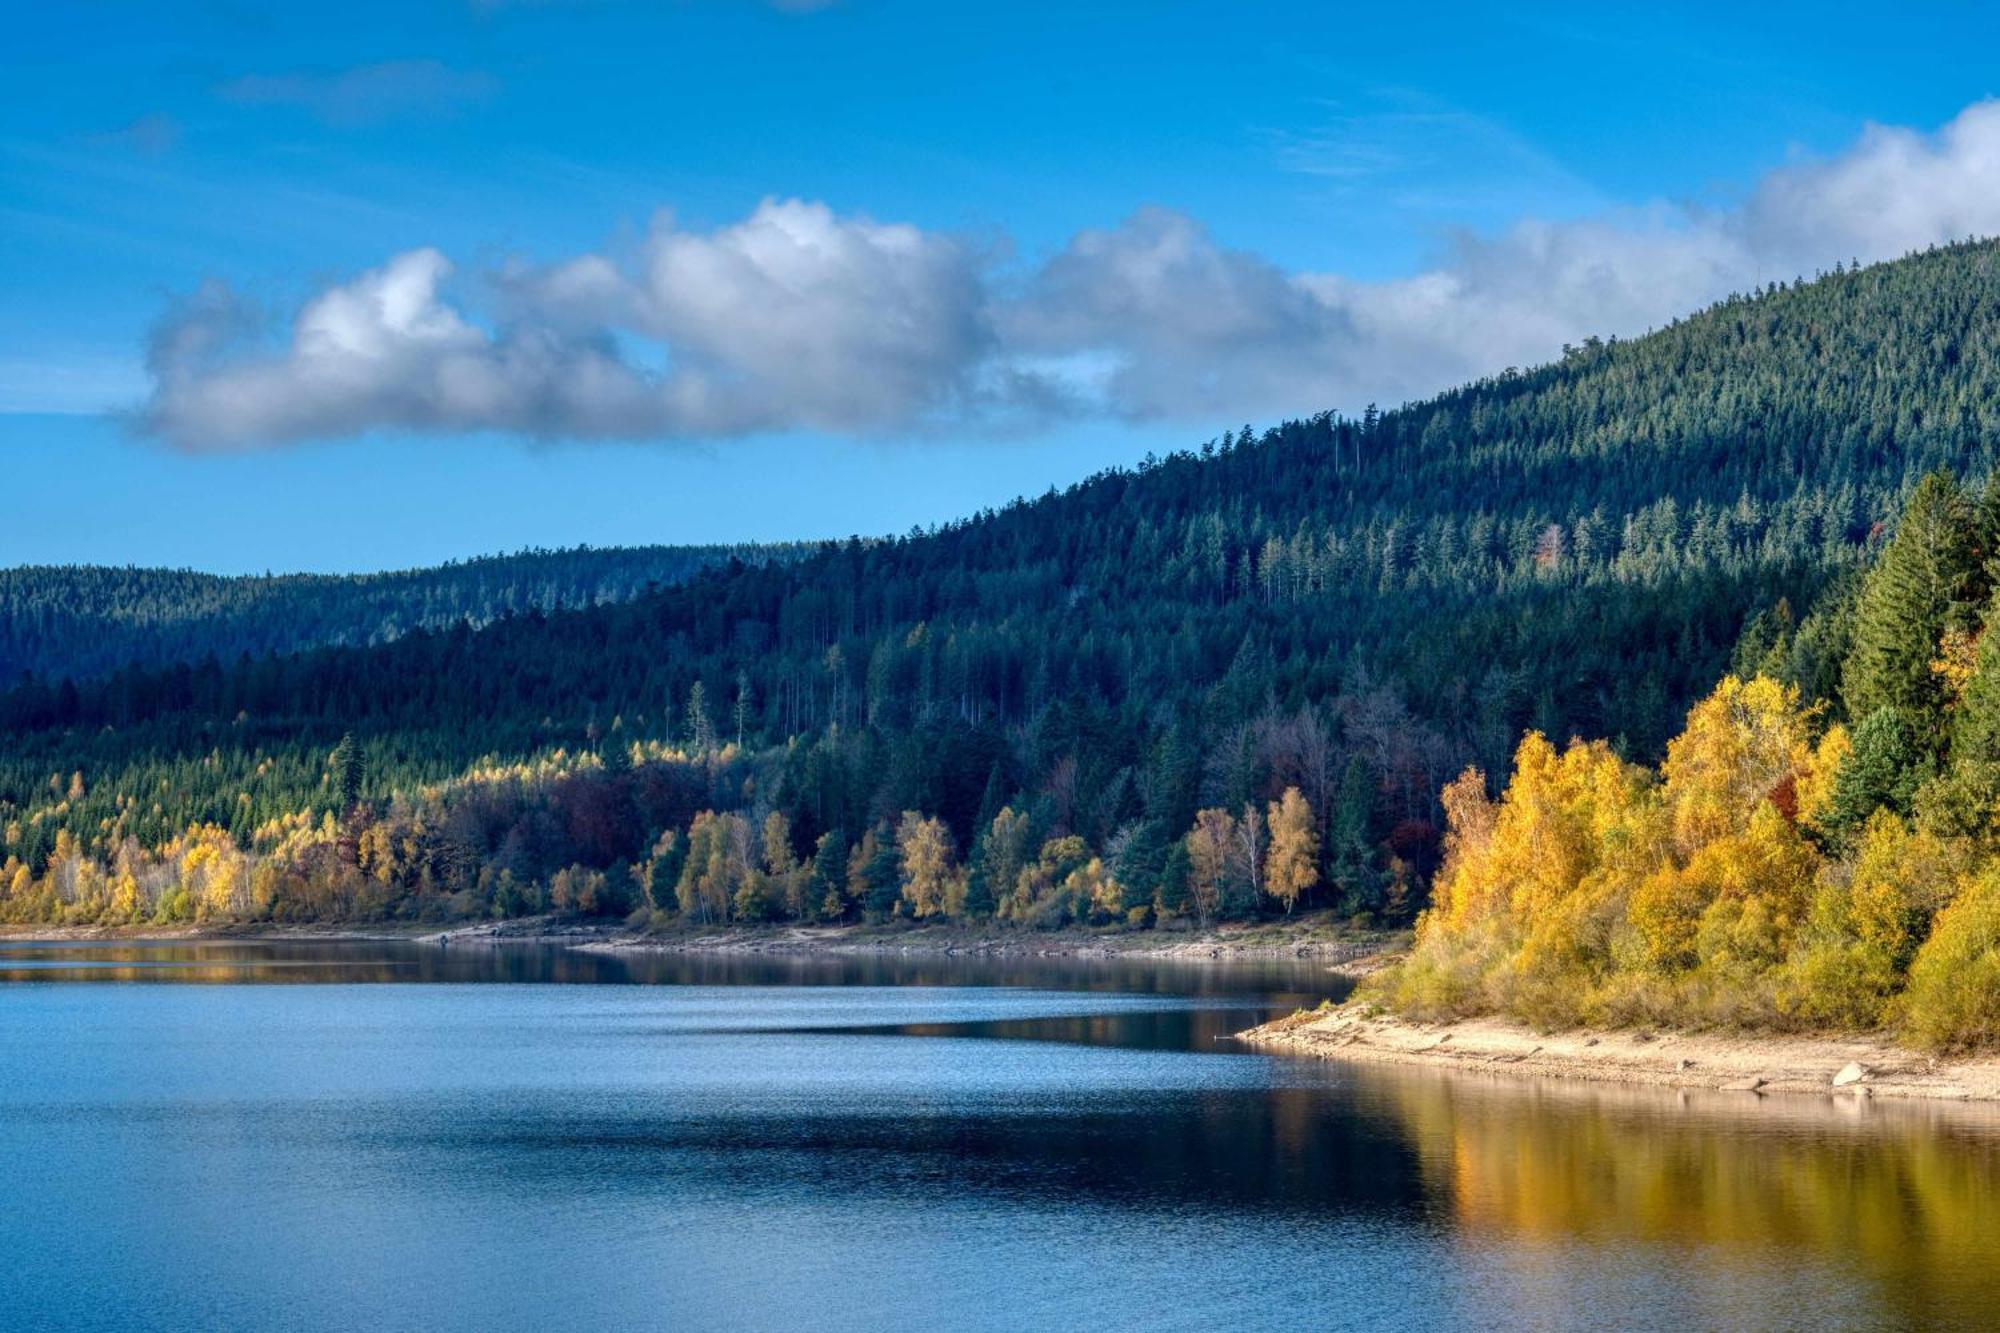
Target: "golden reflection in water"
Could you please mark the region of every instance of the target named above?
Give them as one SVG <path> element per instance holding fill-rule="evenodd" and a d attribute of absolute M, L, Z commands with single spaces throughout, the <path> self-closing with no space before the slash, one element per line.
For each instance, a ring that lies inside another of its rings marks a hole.
<path fill-rule="evenodd" d="M 1444 1200 L 1462 1236 L 1498 1237 L 1533 1250 L 1632 1243 L 1702 1252 L 1710 1268 L 1786 1256 L 1862 1280 L 1886 1309 L 1916 1325 L 1959 1326 L 1985 1309 L 2000 1324 L 1992 1299 L 2000 1268 L 2000 1107 L 1948 1103 L 1676 1091 L 1371 1067 L 1354 1070 L 1357 1090 L 1400 1122 L 1432 1197 Z"/>

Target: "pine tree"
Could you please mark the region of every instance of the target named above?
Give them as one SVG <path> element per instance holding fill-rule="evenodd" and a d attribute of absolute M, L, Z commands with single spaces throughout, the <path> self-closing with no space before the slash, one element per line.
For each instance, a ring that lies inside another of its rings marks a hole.
<path fill-rule="evenodd" d="M 846 890 L 848 850 L 845 835 L 838 829 L 821 834 L 815 845 L 808 895 L 812 913 L 825 919 L 838 920 L 846 916 L 850 905 Z"/>
<path fill-rule="evenodd" d="M 330 761 L 338 809 L 343 818 L 360 802 L 366 774 L 365 758 L 361 747 L 351 732 L 345 734 L 332 753 Z"/>
<path fill-rule="evenodd" d="M 1366 763 L 1358 755 L 1351 757 L 1341 780 L 1338 802 L 1329 828 L 1325 852 L 1328 863 L 1328 878 L 1338 894 L 1341 910 L 1351 913 L 1372 909 L 1378 901 L 1374 850 L 1370 832 L 1374 779 Z"/>
<path fill-rule="evenodd" d="M 1114 876 L 1122 891 L 1121 904 L 1129 918 L 1136 910 L 1151 906 L 1155 901 L 1167 853 L 1165 830 L 1157 821 L 1145 820 L 1133 827 L 1124 842 L 1113 868 Z"/>
<path fill-rule="evenodd" d="M 1844 667 L 1842 692 L 1851 718 L 1866 719 L 1883 707 L 1898 709 L 1915 731 L 1919 744 L 1930 751 L 1942 746 L 1945 700 L 1943 685 L 1933 667 L 1945 631 L 1967 618 L 1966 596 L 1976 563 L 1977 549 L 1972 511 L 1951 475 L 1937 471 L 1921 480 L 1905 509 L 1895 535 L 1863 583 L 1852 647 Z"/>
<path fill-rule="evenodd" d="M 705 687 L 698 678 L 690 688 L 687 707 L 689 733 L 691 746 L 697 754 L 708 754 L 717 748 L 715 726 L 707 705 Z"/>
<path fill-rule="evenodd" d="M 1868 715 L 1853 731 L 1849 755 L 1839 769 L 1819 825 L 1840 842 L 1853 838 L 1878 808 L 1887 808 L 1900 815 L 1909 813 L 1915 791 L 1929 771 L 1915 732 L 1906 717 L 1895 707 L 1883 707 Z"/>
<path fill-rule="evenodd" d="M 1190 883 L 1192 868 L 1186 840 L 1174 838 L 1167 847 L 1156 892 L 1156 909 L 1162 917 L 1170 920 L 1180 917 L 1188 910 L 1191 896 Z"/>

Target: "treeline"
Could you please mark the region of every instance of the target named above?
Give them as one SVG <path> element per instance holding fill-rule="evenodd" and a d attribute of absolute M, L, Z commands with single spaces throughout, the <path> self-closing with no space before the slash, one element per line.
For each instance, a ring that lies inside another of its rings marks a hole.
<path fill-rule="evenodd" d="M 367 758 L 351 737 L 335 748 L 326 778 L 337 814 L 297 814 L 265 821 L 241 837 L 220 824 L 200 823 L 152 847 L 127 834 L 101 856 L 59 829 L 40 872 L 13 856 L 0 866 L 0 922 L 139 926 L 196 922 L 454 920 L 554 913 L 624 916 L 633 926 L 884 920 L 998 922 L 1043 929 L 1080 923 L 1172 927 L 1328 904 L 1358 912 L 1375 899 L 1373 852 L 1363 824 L 1367 802 L 1349 794 L 1331 812 L 1318 812 L 1296 786 L 1264 804 L 1198 809 L 1184 832 L 1139 825 L 1114 834 L 1100 852 L 1044 801 L 983 811 L 965 852 L 944 820 L 912 809 L 863 827 L 852 839 L 841 827 L 805 839 L 785 812 L 757 799 L 748 809 L 727 808 L 731 797 L 756 788 L 755 767 L 731 744 L 707 754 L 668 751 L 657 745 L 614 743 L 599 756 L 553 755 L 537 763 L 490 767 L 377 804 L 365 798 Z M 1422 868 L 1393 858 L 1379 898 L 1400 909 Z"/>
<path fill-rule="evenodd" d="M 1975 502 L 1943 473 L 1918 486 L 1892 540 L 1856 587 L 1838 589 L 1797 628 L 1783 606 L 1750 625 L 1738 656 L 1752 677 L 1730 676 L 1692 710 L 1658 770 L 1625 761 L 1603 742 L 1572 741 L 1563 750 L 1530 733 L 1497 801 L 1473 768 L 1445 790 L 1447 856 L 1410 961 L 1374 986 L 1374 996 L 1411 1013 L 1438 1018 L 1498 1010 L 1550 1027 L 1587 1023 L 1871 1029 L 1892 1023 L 1917 1044 L 1950 1051 L 2000 1042 L 2000 525 L 2000 483 Z"/>
<path fill-rule="evenodd" d="M 25 566 L 0 570 L 0 681 L 90 679 L 125 666 L 146 668 L 263 656 L 326 644 L 367 645 L 391 640 L 417 629 L 439 630 L 462 622 L 478 628 L 504 616 L 630 600 L 654 588 L 680 584 L 702 569 L 796 558 L 813 549 L 809 543 L 538 550 L 478 558 L 425 569 L 354 575 L 219 576 L 188 570 L 83 566 Z"/>
<path fill-rule="evenodd" d="M 790 559 L 716 567 L 632 600 L 404 632 L 389 642 L 120 668 L 87 680 L 42 673 L 0 696 L 0 851 L 38 885 L 67 853 L 109 871 L 208 828 L 248 857 L 274 854 L 273 828 L 342 829 L 490 772 L 557 763 L 518 808 L 447 830 L 426 814 L 428 852 L 335 912 L 482 913 L 553 901 L 557 873 L 604 876 L 595 911 L 682 910 L 632 889 L 665 833 L 692 842 L 694 816 L 712 811 L 758 873 L 770 815 L 781 814 L 792 858 L 820 870 L 821 839 L 894 846 L 906 811 L 942 826 L 975 905 L 972 877 L 1003 808 L 1028 821 L 1027 860 L 1070 837 L 1119 885 L 1118 902 L 1170 919 L 1178 859 L 1202 811 L 1225 811 L 1237 838 L 1296 787 L 1319 839 L 1311 903 L 1392 917 L 1420 906 L 1438 850 L 1439 788 L 1468 762 L 1503 773 L 1521 734 L 1603 735 L 1620 761 L 1656 761 L 1690 705 L 1741 653 L 1776 654 L 1822 674 L 1847 655 L 1824 599 L 1853 584 L 1924 470 L 1984 476 L 1999 416 L 2000 282 L 1986 244 L 1954 247 L 1739 297 L 1639 340 L 1583 345 L 1552 366 L 1501 375 L 1422 404 L 1231 431 L 1215 442 L 898 540 L 835 542 Z M 687 769 L 719 784 L 690 805 L 639 805 L 609 841 L 577 834 L 566 802 L 607 782 L 636 790 Z M 367 760 L 355 803 L 340 799 L 331 756 L 346 735 Z M 1260 881 L 1219 890 L 1218 911 L 1282 911 Z M 988 883 L 996 915 L 1019 875 Z M 620 753 L 679 755 L 620 770 Z M 1063 882 L 1079 869 L 1066 852 L 1048 871 Z"/>

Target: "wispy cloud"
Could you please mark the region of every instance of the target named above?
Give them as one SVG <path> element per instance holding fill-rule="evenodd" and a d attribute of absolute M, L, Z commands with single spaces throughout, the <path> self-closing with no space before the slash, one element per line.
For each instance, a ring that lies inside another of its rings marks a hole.
<path fill-rule="evenodd" d="M 1427 270 L 1383 282 L 1294 269 L 1220 243 L 1194 218 L 1146 208 L 1113 227 L 1083 231 L 1041 263 L 1021 263 L 958 236 L 835 213 L 822 204 L 771 200 L 732 226 L 692 232 L 663 217 L 633 258 L 587 253 L 544 266 L 517 264 L 452 286 L 452 264 L 436 250 L 414 250 L 312 297 L 278 330 L 219 283 L 195 295 L 161 325 L 152 345 L 149 428 L 188 449 L 240 448 L 386 429 L 426 432 L 492 431 L 550 438 L 713 438 L 790 429 L 873 435 L 989 428 L 1062 414 L 1207 421 L 1393 402 L 1508 366 L 1544 361 L 1584 335 L 1634 334 L 1734 291 L 1852 259 L 1876 260 L 1965 235 L 2000 233 L 2000 102 L 1980 102 L 1934 133 L 1871 126 L 1842 154 L 1774 169 L 1725 209 L 1663 203 L 1460 234 Z"/>
<path fill-rule="evenodd" d="M 1408 213 L 1438 215 L 1454 210 L 1460 218 L 1508 209 L 1510 217 L 1541 210 L 1568 213 L 1606 206 L 1599 190 L 1557 158 L 1501 121 L 1412 91 L 1388 90 L 1351 102 L 1326 102 L 1311 127 L 1265 130 L 1256 135 L 1279 170 L 1317 179 L 1339 198 L 1377 208 L 1388 204 Z"/>
<path fill-rule="evenodd" d="M 336 127 L 369 126 L 407 117 L 449 114 L 492 95 L 498 82 L 485 72 L 458 70 L 430 58 L 381 62 L 332 71 L 298 71 L 276 74 L 249 74 L 224 83 L 215 90 L 223 99 L 243 105 L 297 107 Z"/>

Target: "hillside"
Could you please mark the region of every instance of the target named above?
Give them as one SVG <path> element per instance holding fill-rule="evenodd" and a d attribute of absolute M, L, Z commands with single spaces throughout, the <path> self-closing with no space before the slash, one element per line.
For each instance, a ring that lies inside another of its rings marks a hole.
<path fill-rule="evenodd" d="M 81 566 L 24 566 L 0 570 L 0 681 L 13 682 L 24 676 L 88 679 L 128 665 L 156 667 L 213 656 L 224 662 L 324 645 L 366 645 L 386 642 L 414 629 L 443 629 L 462 622 L 478 628 L 506 615 L 627 601 L 655 587 L 677 585 L 702 570 L 737 560 L 748 563 L 795 558 L 811 547 L 781 544 L 684 546 L 533 551 L 476 558 L 432 568 L 346 576 L 303 574 L 225 577 L 188 570 Z"/>
<path fill-rule="evenodd" d="M 6 852 L 36 877 L 59 855 L 140 857 L 210 823 L 256 868 L 334 813 L 342 827 L 306 878 L 363 875 L 368 894 L 312 898 L 299 912 L 449 915 L 584 901 L 592 908 L 792 915 L 998 911 L 1020 921 L 1239 915 L 1270 907 L 1264 824 L 1282 819 L 1300 902 L 1403 916 L 1416 905 L 1437 852 L 1438 789 L 1469 760 L 1501 774 L 1522 731 L 1610 736 L 1621 753 L 1652 760 L 1727 664 L 1746 622 L 1782 603 L 1802 609 L 1865 560 L 1919 476 L 1938 467 L 1983 477 L 2000 423 L 2000 282 L 1993 244 L 1967 244 L 1735 298 L 1640 339 L 1574 348 L 1559 364 L 1505 374 L 1394 412 L 1320 416 L 1222 440 L 893 542 L 837 544 L 795 560 L 713 570 L 627 602 L 241 662 L 118 671 L 74 685 L 45 677 L 0 700 Z M 1786 641 L 1799 675 L 1836 669 L 1841 648 L 1809 625 Z M 1206 814 L 1212 866 L 1182 837 Z"/>

